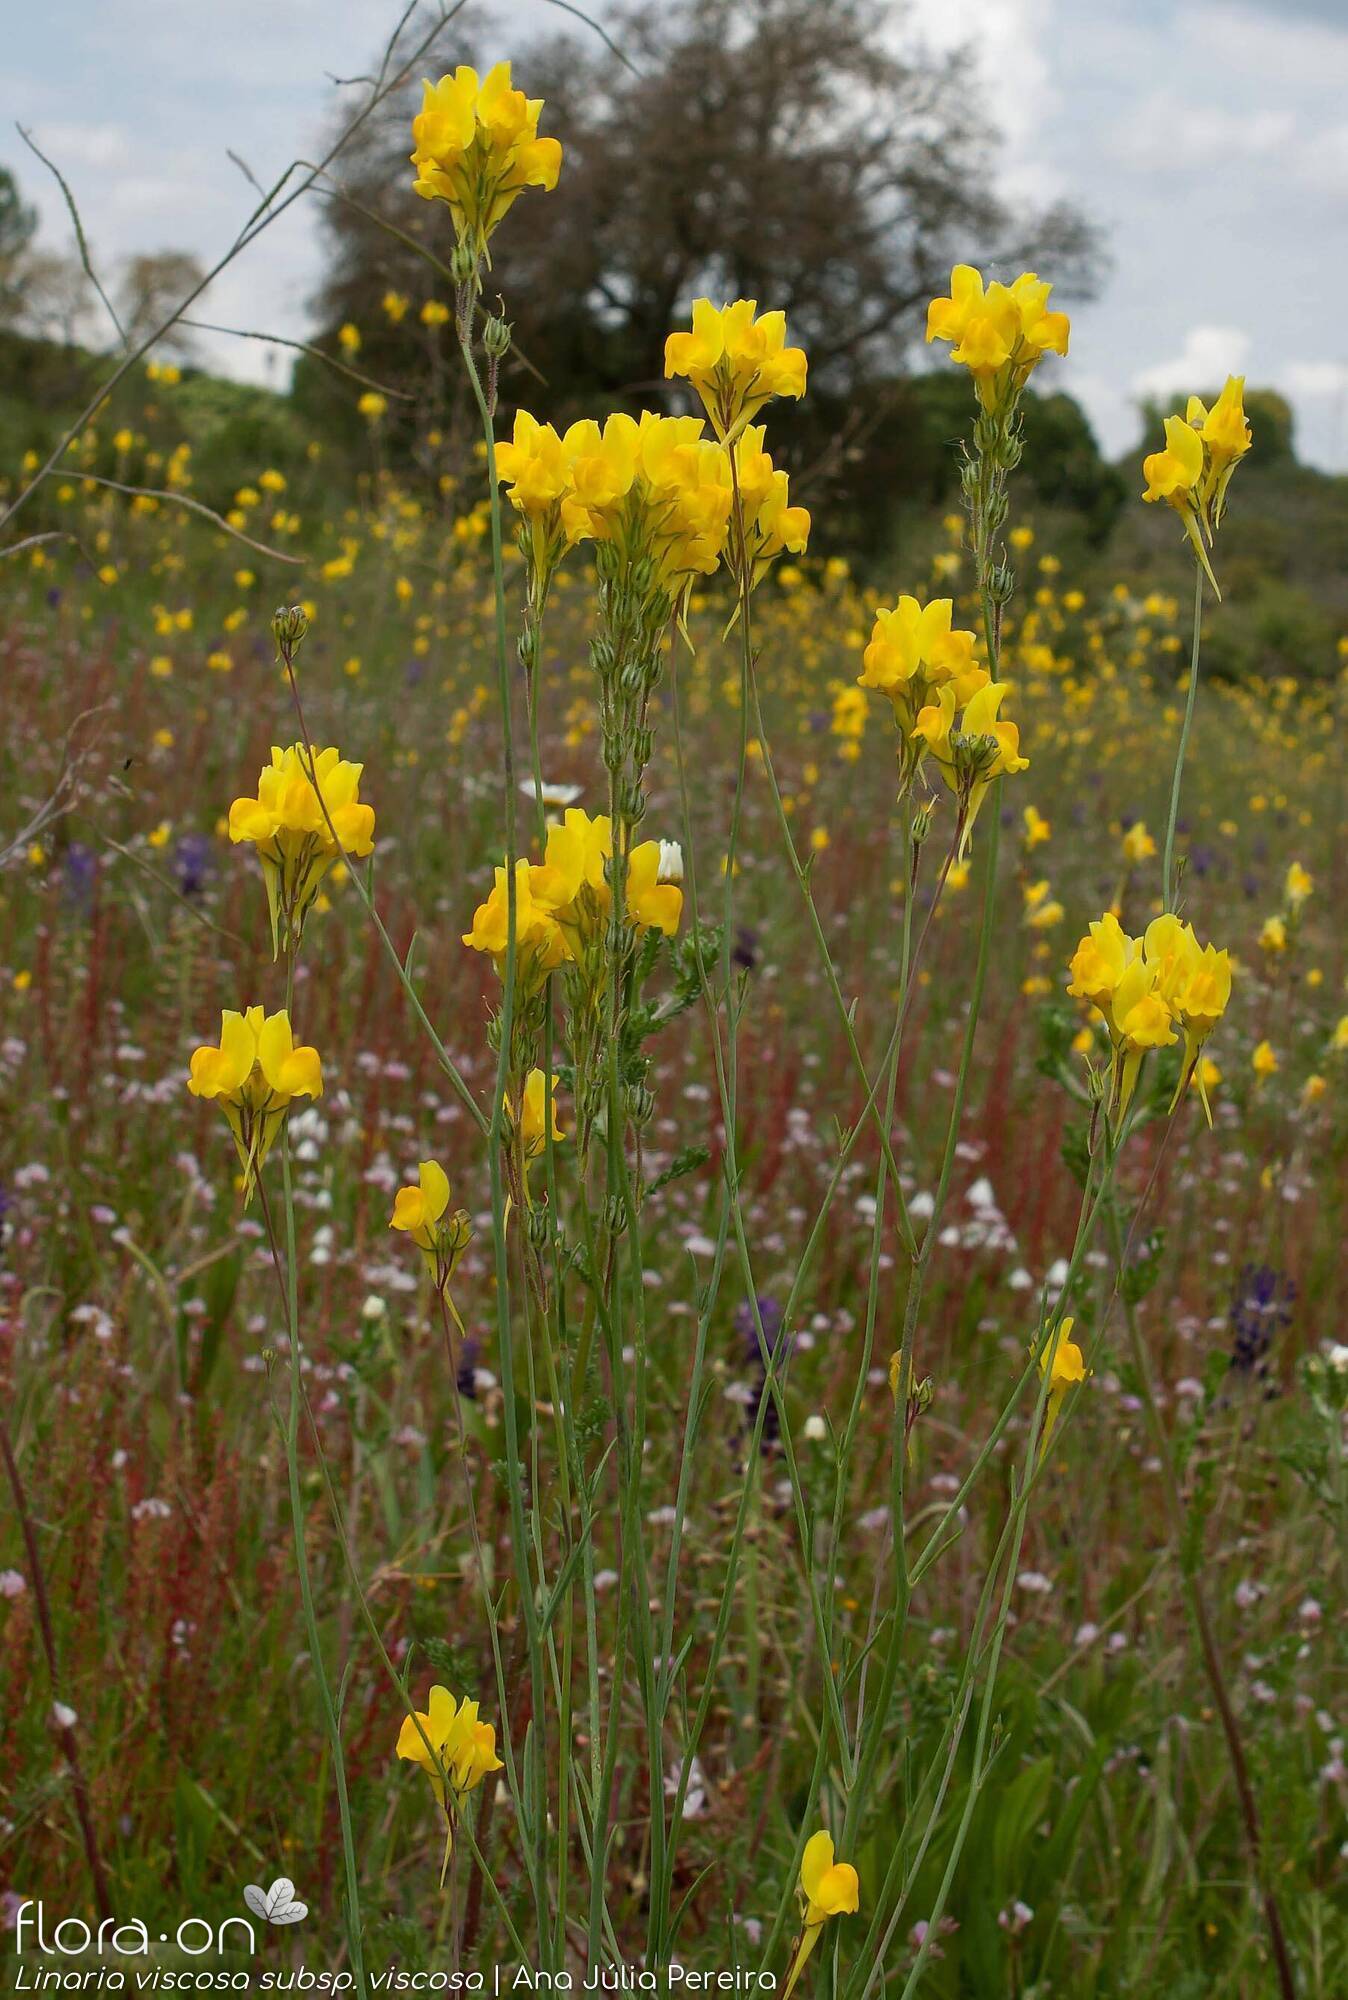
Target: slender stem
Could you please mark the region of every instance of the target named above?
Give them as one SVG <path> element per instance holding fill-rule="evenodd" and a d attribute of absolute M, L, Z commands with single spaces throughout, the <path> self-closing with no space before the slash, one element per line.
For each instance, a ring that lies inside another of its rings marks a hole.
<path fill-rule="evenodd" d="M 1186 702 L 1173 774 L 1163 856 L 1163 885 L 1164 907 L 1167 912 L 1174 911 L 1176 899 L 1173 859 L 1183 772 L 1196 704 L 1199 676 L 1203 599 L 1203 573 L 1196 565 L 1191 650 Z"/>
<path fill-rule="evenodd" d="M 40 1633 L 53 1707 L 53 1720 L 70 1773 L 72 1793 L 100 1921 L 113 1916 L 111 1898 L 98 1846 L 87 1782 L 84 1774 L 73 1726 L 62 1721 L 59 1711 L 69 1705 L 62 1703 L 62 1684 L 42 1557 L 6 1418 L 0 1412 L 0 1448 L 28 1558 Z"/>
<path fill-rule="evenodd" d="M 1212 1697 L 1220 1719 L 1249 1850 L 1253 1875 L 1261 1898 L 1282 2000 L 1295 2000 L 1296 1988 L 1277 1898 L 1266 1861 L 1257 1802 L 1249 1772 L 1240 1729 L 1230 1697 L 1213 1628 L 1194 1562 L 1185 1555 L 1185 1515 L 1170 1437 L 1157 1402 L 1148 1353 L 1132 1300 L 1125 1288 L 1122 1294 L 1129 1345 L 1157 1461 L 1170 1538 L 1178 1559 L 1178 1569 Z M 1117 1215 L 1110 1215 L 1116 1262 L 1121 1269 L 1127 1251 L 1120 1238 Z"/>
<path fill-rule="evenodd" d="M 357 1862 L 347 1788 L 339 1715 L 326 1672 L 307 1556 L 305 1517 L 298 1464 L 298 1436 L 301 1395 L 302 1350 L 299 1330 L 295 1219 L 287 1132 L 283 1129 L 281 1137 L 286 1246 L 283 1256 L 261 1178 L 256 1182 L 286 1318 L 289 1348 L 290 1392 L 284 1434 L 288 1490 L 300 1593 L 311 1666 L 326 1727 L 337 1795 L 346 1880 L 345 1925 L 357 1992 L 367 2000 Z"/>

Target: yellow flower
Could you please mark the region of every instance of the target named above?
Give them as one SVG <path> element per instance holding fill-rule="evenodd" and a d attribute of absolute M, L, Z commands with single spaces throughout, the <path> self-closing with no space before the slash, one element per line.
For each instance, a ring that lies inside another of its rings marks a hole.
<path fill-rule="evenodd" d="M 387 411 L 387 399 L 377 391 L 367 391 L 360 396 L 357 403 L 357 411 L 372 424 L 378 423 Z"/>
<path fill-rule="evenodd" d="M 706 435 L 700 418 L 662 417 L 644 411 L 639 420 L 616 412 L 601 427 L 590 421 L 572 426 L 562 443 L 571 469 L 572 491 L 562 499 L 561 520 L 570 541 L 585 536 L 613 544 L 627 567 L 649 559 L 659 586 L 676 596 L 687 590 L 694 575 L 714 573 L 723 548 L 733 500 L 723 453 Z"/>
<path fill-rule="evenodd" d="M 778 395 L 799 399 L 806 389 L 807 359 L 802 349 L 787 346 L 785 316 L 780 312 L 769 312 L 756 319 L 757 301 L 744 299 L 719 309 L 704 298 L 693 302 L 691 332 L 670 333 L 665 346 L 665 378 L 686 377 L 695 389 L 719 438 L 732 441 L 768 400 Z"/>
<path fill-rule="evenodd" d="M 1026 770 L 1029 760 L 1020 753 L 1017 725 L 997 718 L 1008 685 L 985 680 L 965 704 L 956 729 L 957 690 L 950 684 L 938 688 L 935 703 L 921 709 L 912 732 L 913 739 L 924 744 L 959 803 L 963 829 L 960 852 L 963 857 L 984 797 L 997 777 Z"/>
<path fill-rule="evenodd" d="M 1285 878 L 1284 893 L 1286 901 L 1290 908 L 1295 911 L 1305 902 L 1312 893 L 1314 885 L 1313 878 L 1297 860 L 1290 864 Z"/>
<path fill-rule="evenodd" d="M 805 1921 L 807 1926 L 819 1925 L 835 1915 L 855 1913 L 859 1906 L 859 1882 L 856 1870 L 851 1864 L 836 1862 L 833 1839 L 826 1831 L 822 1830 L 812 1835 L 804 1850 L 800 1873 L 800 1891 L 806 1903 Z"/>
<path fill-rule="evenodd" d="M 1260 947 L 1271 955 L 1281 954 L 1288 949 L 1288 940 L 1286 923 L 1280 915 L 1273 915 L 1266 919 L 1261 929 L 1259 940 Z"/>
<path fill-rule="evenodd" d="M 442 1168 L 433 1160 L 420 1163 L 418 1185 L 401 1187 L 396 1197 L 390 1227 L 410 1234 L 414 1243 L 424 1250 L 432 1247 L 436 1228 L 448 1205 L 450 1194 L 449 1181 Z"/>
<path fill-rule="evenodd" d="M 1220 593 L 1207 553 L 1224 511 L 1226 490 L 1236 463 L 1250 447 L 1251 433 L 1243 412 L 1243 378 L 1230 377 L 1210 413 L 1196 396 L 1189 399 L 1185 418 L 1170 416 L 1164 420 L 1165 448 L 1144 458 L 1144 502 L 1164 500 L 1178 512 L 1196 556 L 1220 600 Z"/>
<path fill-rule="evenodd" d="M 515 902 L 516 977 L 524 994 L 537 993 L 548 976 L 569 954 L 567 943 L 550 902 L 535 899 L 532 884 L 539 872 L 522 857 L 516 861 Z M 461 938 L 469 948 L 492 955 L 499 977 L 505 978 L 509 929 L 508 883 L 504 865 L 495 869 L 494 886 L 487 900 L 476 909 L 471 930 Z"/>
<path fill-rule="evenodd" d="M 751 588 L 757 584 L 774 559 L 785 550 L 798 555 L 806 550 L 811 524 L 810 515 L 804 507 L 790 504 L 788 474 L 774 468 L 771 458 L 763 448 L 764 427 L 751 425 L 746 426 L 734 444 L 735 476 L 738 483 Z"/>
<path fill-rule="evenodd" d="M 442 1884 L 452 1849 L 452 1815 L 461 1808 L 465 1798 L 486 1776 L 504 1767 L 496 1754 L 495 1727 L 479 1720 L 479 1703 L 466 1699 L 460 1704 L 445 1687 L 436 1684 L 430 1689 L 427 1711 L 404 1716 L 396 1746 L 396 1756 L 426 1771 L 433 1793 L 446 1818 L 446 1840 L 441 1875 Z"/>
<path fill-rule="evenodd" d="M 544 863 L 531 871 L 530 894 L 537 903 L 548 908 L 565 935 L 571 957 L 580 963 L 588 948 L 602 943 L 611 903 L 610 871 L 612 855 L 611 823 L 607 815 L 591 816 L 579 807 L 569 807 L 560 822 L 550 825 Z M 654 839 L 634 846 L 627 858 L 624 904 L 627 921 L 642 930 L 657 929 L 672 937 L 677 933 L 682 911 L 682 891 L 665 867 L 666 845 Z"/>
<path fill-rule="evenodd" d="M 535 1068 L 529 1072 L 525 1082 L 519 1119 L 519 1134 L 526 1162 L 536 1159 L 545 1151 L 548 1136 L 554 1143 L 566 1137 L 558 1119 L 556 1089 L 560 1079 L 554 1074 L 551 1078 L 551 1101 L 552 1123 L 549 1136 L 547 1122 L 549 1088 L 543 1069 Z M 506 1114 L 513 1119 L 514 1115 L 508 1097 L 505 1101 Z"/>
<path fill-rule="evenodd" d="M 399 324 L 405 316 L 410 304 L 409 298 L 391 289 L 385 293 L 381 302 L 383 311 L 393 326 Z"/>
<path fill-rule="evenodd" d="M 1041 1463 L 1046 1452 L 1064 1400 L 1070 1388 L 1085 1381 L 1089 1376 L 1080 1347 L 1070 1337 L 1074 1324 L 1073 1317 L 1065 1317 L 1040 1345 L 1037 1358 L 1041 1379 L 1047 1374 L 1049 1378 L 1040 1451 Z"/>
<path fill-rule="evenodd" d="M 1155 841 L 1143 821 L 1136 821 L 1128 828 L 1123 837 L 1122 846 L 1125 859 L 1132 865 L 1136 865 L 1156 855 L 1157 849 Z"/>
<path fill-rule="evenodd" d="M 1307 1077 L 1302 1089 L 1301 1096 L 1303 1105 L 1308 1108 L 1315 1104 L 1326 1094 L 1328 1087 L 1326 1079 L 1318 1073 L 1313 1073 Z"/>
<path fill-rule="evenodd" d="M 1190 396 L 1186 411 L 1187 421 L 1201 432 L 1208 463 L 1206 489 L 1209 525 L 1212 532 L 1219 525 L 1225 502 L 1226 489 L 1235 466 L 1252 445 L 1252 432 L 1243 408 L 1244 377 L 1230 376 L 1209 412 L 1197 396 Z"/>
<path fill-rule="evenodd" d="M 477 257 L 485 253 L 490 236 L 519 195 L 528 187 L 556 188 L 563 152 L 557 139 L 538 137 L 537 128 L 543 100 L 529 100 L 513 86 L 509 61 L 495 65 L 481 80 L 474 68 L 462 65 L 435 84 L 425 81 L 422 109 L 413 120 L 414 191 L 426 198 L 444 200 L 450 208 L 457 236 Z"/>
<path fill-rule="evenodd" d="M 930 301 L 925 339 L 950 342 L 952 360 L 970 370 L 980 402 L 990 411 L 1008 413 L 1044 353 L 1067 355 L 1071 324 L 1065 314 L 1046 310 L 1052 286 L 1031 273 L 1021 274 L 1010 287 L 994 281 L 985 288 L 981 273 L 973 266 L 959 265 L 952 270 L 950 295 Z"/>
<path fill-rule="evenodd" d="M 188 1090 L 195 1096 L 218 1101 L 228 1121 L 243 1169 L 245 1202 L 250 1199 L 258 1172 L 280 1129 L 294 1096 L 319 1097 L 323 1088 L 320 1058 L 313 1047 L 294 1045 L 289 1015 L 283 1011 L 267 1016 L 259 1005 L 242 1012 L 223 1011 L 219 1047 L 201 1046 L 191 1056 Z"/>
<path fill-rule="evenodd" d="M 1068 993 L 1087 999 L 1103 1016 L 1114 1052 L 1113 1104 L 1120 1118 L 1131 1098 L 1146 1051 L 1172 1045 L 1179 1039 L 1175 1024 L 1184 1030 L 1185 1047 L 1180 1079 L 1169 1108 L 1173 1111 L 1189 1081 L 1196 1075 L 1204 1108 L 1211 1121 L 1199 1051 L 1229 1004 L 1232 974 L 1229 954 L 1210 945 L 1201 948 L 1191 927 L 1169 912 L 1153 920 L 1141 941 L 1124 932 L 1113 912 L 1107 912 L 1079 943 L 1070 963 Z"/>
<path fill-rule="evenodd" d="M 870 640 L 865 649 L 858 684 L 889 696 L 901 735 L 901 782 L 914 774 L 926 751 L 925 738 L 913 736 L 919 716 L 939 690 L 950 687 L 956 707 L 966 702 L 989 680 L 988 672 L 974 658 L 975 637 L 971 630 L 952 629 L 953 603 L 949 598 L 934 599 L 923 607 L 914 596 L 901 595 L 893 609 L 878 609 Z"/>
<path fill-rule="evenodd" d="M 273 746 L 270 763 L 259 775 L 257 797 L 235 799 L 228 815 L 231 842 L 255 844 L 262 867 L 270 917 L 274 954 L 299 947 L 306 918 L 325 875 L 340 856 L 366 856 L 373 850 L 374 810 L 358 798 L 363 765 L 344 761 L 336 748 L 314 750 L 312 767 L 306 746 L 298 743 L 285 750 Z"/>
<path fill-rule="evenodd" d="M 1330 1047 L 1335 1052 L 1340 1052 L 1348 1050 L 1348 1013 L 1340 1018 L 1331 1034 Z"/>
<path fill-rule="evenodd" d="M 1051 825 L 1032 804 L 1024 808 L 1022 819 L 1027 849 L 1032 849 L 1051 837 Z"/>
<path fill-rule="evenodd" d="M 434 1160 L 420 1162 L 417 1185 L 407 1185 L 398 1190 L 389 1227 L 407 1233 L 421 1251 L 437 1290 L 444 1292 L 472 1236 L 467 1213 L 461 1209 L 447 1216 L 450 1197 L 449 1181 L 443 1169 Z"/>
<path fill-rule="evenodd" d="M 1264 1038 L 1255 1048 L 1252 1058 L 1252 1067 L 1257 1078 L 1262 1081 L 1276 1073 L 1280 1066 L 1279 1059 L 1270 1042 Z"/>
<path fill-rule="evenodd" d="M 1148 484 L 1143 496 L 1148 501 L 1164 499 L 1182 511 L 1195 505 L 1194 495 L 1204 471 L 1203 441 L 1198 430 L 1177 415 L 1164 419 L 1165 448 L 1144 458 L 1143 474 Z"/>
<path fill-rule="evenodd" d="M 799 1892 L 803 1908 L 803 1929 L 782 1999 L 788 2000 L 826 1922 L 834 1916 L 855 1913 L 859 1906 L 859 1880 L 856 1869 L 850 1864 L 836 1861 L 833 1840 L 826 1830 L 820 1830 L 810 1837 L 803 1852 L 799 1878 Z"/>
<path fill-rule="evenodd" d="M 349 357 L 353 357 L 361 350 L 361 334 L 354 324 L 348 322 L 342 325 L 338 332 L 337 339 L 344 353 Z"/>
<path fill-rule="evenodd" d="M 625 906 L 629 920 L 641 929 L 658 929 L 671 938 L 677 933 L 681 915 L 683 898 L 681 888 L 664 874 L 664 843 L 653 840 L 638 844 L 628 856 L 625 890 Z"/>

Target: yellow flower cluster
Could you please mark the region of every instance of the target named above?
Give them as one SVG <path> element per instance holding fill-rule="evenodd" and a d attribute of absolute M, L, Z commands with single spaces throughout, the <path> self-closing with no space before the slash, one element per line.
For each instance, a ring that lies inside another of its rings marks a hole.
<path fill-rule="evenodd" d="M 1252 433 L 1243 408 L 1244 378 L 1231 376 L 1210 411 L 1196 395 L 1189 398 L 1185 417 L 1171 416 L 1164 419 L 1165 448 L 1144 458 L 1145 502 L 1165 501 L 1178 512 L 1196 555 L 1219 598 L 1220 594 L 1207 554 L 1224 512 L 1227 488 L 1237 463 L 1251 447 Z"/>
<path fill-rule="evenodd" d="M 712 575 L 724 554 L 737 481 L 745 525 L 746 548 L 755 581 L 780 552 L 803 552 L 811 526 L 808 511 L 790 504 L 788 475 L 774 467 L 759 426 L 745 429 L 736 441 L 734 473 L 723 449 L 707 436 L 700 418 L 614 413 L 602 424 L 582 419 L 561 433 L 523 410 L 516 413 L 512 439 L 497 448 L 497 467 L 511 503 L 528 525 L 530 556 L 536 575 L 548 576 L 565 551 L 583 539 L 616 544 L 629 563 L 650 556 L 659 585 L 674 594 L 695 575 Z"/>
<path fill-rule="evenodd" d="M 865 649 L 859 685 L 886 694 L 893 704 L 897 723 L 904 738 L 911 738 L 919 714 L 929 705 L 938 690 L 951 686 L 959 706 L 964 704 L 990 679 L 986 668 L 974 658 L 975 637 L 972 631 L 952 629 L 953 601 L 948 598 L 934 599 L 924 606 L 913 596 L 902 594 L 893 608 L 878 610 L 870 640 Z"/>
<path fill-rule="evenodd" d="M 1046 307 L 1053 286 L 1026 272 L 1008 286 L 995 281 L 985 286 L 981 273 L 970 265 L 958 265 L 952 270 L 950 294 L 930 301 L 925 339 L 950 342 L 952 360 L 970 370 L 980 402 L 987 410 L 1005 413 L 1012 407 L 1044 353 L 1067 355 L 1071 323 L 1066 315 Z"/>
<path fill-rule="evenodd" d="M 296 744 L 284 750 L 273 746 L 270 763 L 259 775 L 257 796 L 237 798 L 229 809 L 229 837 L 235 843 L 251 843 L 257 848 L 267 895 L 274 953 L 298 948 L 306 918 L 325 875 L 340 856 L 366 856 L 373 850 L 374 810 L 358 798 L 363 765 L 344 761 L 335 747 L 314 751 L 312 767 L 306 746 Z"/>
<path fill-rule="evenodd" d="M 316 1049 L 306 1046 L 295 1047 L 289 1017 L 285 1010 L 268 1016 L 260 1005 L 242 1012 L 223 1010 L 219 1046 L 201 1046 L 191 1056 L 188 1088 L 194 1096 L 218 1102 L 230 1126 L 243 1170 L 245 1202 L 250 1199 L 259 1169 L 280 1129 L 292 1101 L 296 1096 L 319 1097 L 323 1088 L 321 1065 Z"/>
<path fill-rule="evenodd" d="M 732 441 L 770 399 L 779 395 L 799 400 L 806 388 L 807 362 L 803 349 L 787 346 L 785 315 L 777 310 L 758 317 L 756 300 L 740 300 L 718 309 L 706 298 L 695 300 L 692 310 L 692 330 L 670 333 L 665 345 L 665 376 L 687 378 L 701 400 L 719 440 Z"/>
<path fill-rule="evenodd" d="M 485 253 L 490 236 L 519 195 L 528 187 L 556 188 L 563 153 L 558 140 L 537 135 L 542 99 L 529 100 L 512 83 L 510 62 L 494 65 L 481 81 L 473 67 L 462 65 L 434 85 L 425 80 L 422 111 L 412 120 L 414 191 L 426 198 L 448 203 L 458 239 L 478 255 Z"/>
<path fill-rule="evenodd" d="M 498 468 L 513 506 L 531 522 L 537 547 L 559 550 L 584 538 L 616 543 L 632 562 L 649 555 L 661 586 L 673 592 L 695 574 L 712 574 L 719 563 L 731 510 L 731 491 L 720 450 L 706 437 L 701 419 L 615 413 L 601 427 L 591 419 L 572 425 L 563 436 L 520 411 L 513 440 L 498 452 Z"/>
<path fill-rule="evenodd" d="M 1197 1069 L 1200 1095 L 1210 1122 L 1211 1114 L 1199 1061 L 1201 1048 L 1225 1011 L 1231 994 L 1232 968 L 1228 951 L 1200 945 L 1191 927 L 1169 912 L 1153 920 L 1141 939 L 1126 934 L 1114 913 L 1108 911 L 1080 941 L 1070 963 L 1068 993 L 1086 999 L 1103 1017 L 1114 1052 L 1112 1102 L 1119 1117 L 1127 1110 L 1146 1051 L 1176 1044 L 1182 1029 L 1185 1047 L 1180 1079 L 1171 1106 L 1172 1110 Z"/>
<path fill-rule="evenodd" d="M 966 840 L 990 784 L 999 776 L 1027 769 L 1029 760 L 1020 754 L 1017 725 L 998 718 L 1007 685 L 993 682 L 985 666 L 975 658 L 975 636 L 971 631 L 952 628 L 953 600 L 936 598 L 923 607 L 915 597 L 903 595 L 895 607 L 878 611 L 858 684 L 889 696 L 904 745 L 900 755 L 901 783 L 908 784 L 929 754 L 958 801 Z"/>
<path fill-rule="evenodd" d="M 535 864 L 522 857 L 516 863 L 516 977 L 525 993 L 537 990 L 549 973 L 565 962 L 579 963 L 589 946 L 602 938 L 611 906 L 612 833 L 609 818 L 572 807 L 549 829 L 544 861 Z M 682 913 L 681 864 L 672 845 L 652 840 L 634 845 L 627 857 L 624 904 L 627 922 L 639 930 L 657 929 L 671 938 L 677 931 Z M 507 877 L 505 867 L 497 867 L 492 893 L 475 911 L 471 930 L 462 937 L 466 946 L 491 955 L 503 977 L 508 938 Z"/>

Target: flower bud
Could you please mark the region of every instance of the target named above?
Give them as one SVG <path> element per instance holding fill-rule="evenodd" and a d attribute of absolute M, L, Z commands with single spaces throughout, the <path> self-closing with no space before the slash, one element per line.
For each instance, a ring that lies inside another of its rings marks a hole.
<path fill-rule="evenodd" d="M 546 1205 L 539 1203 L 528 1210 L 527 1232 L 530 1244 L 534 1249 L 541 1251 L 547 1248 L 551 1237 L 551 1215 Z"/>
<path fill-rule="evenodd" d="M 512 327 L 500 316 L 491 316 L 486 320 L 482 337 L 484 350 L 489 357 L 499 360 L 508 352 L 511 343 Z"/>
<path fill-rule="evenodd" d="M 307 614 L 302 605 L 281 606 L 274 612 L 271 622 L 271 628 L 280 654 L 287 657 L 297 649 L 307 634 L 309 623 Z"/>

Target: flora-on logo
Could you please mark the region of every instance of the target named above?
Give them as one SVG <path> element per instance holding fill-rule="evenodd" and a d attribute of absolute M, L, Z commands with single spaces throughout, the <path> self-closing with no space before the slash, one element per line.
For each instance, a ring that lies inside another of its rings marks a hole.
<path fill-rule="evenodd" d="M 308 1914 L 308 1905 L 294 1897 L 294 1883 L 289 1878 L 281 1877 L 275 1879 L 267 1891 L 255 1884 L 246 1885 L 243 1891 L 244 1902 L 253 1914 L 270 1924 L 287 1925 L 299 1922 Z"/>
<path fill-rule="evenodd" d="M 33 1947 L 43 1955 L 78 1957 L 88 1953 L 150 1957 L 155 1943 L 144 1921 L 137 1917 L 125 1919 L 105 1917 L 95 1929 L 78 1917 L 60 1917 L 48 1930 L 48 1914 L 42 1900 L 23 1899 L 15 1912 L 15 1950 L 20 1956 Z M 253 1926 L 244 1917 L 226 1917 L 216 1926 L 202 1918 L 189 1916 L 180 1922 L 172 1936 L 162 1931 L 158 1933 L 158 1944 L 173 1944 L 190 1958 L 229 1949 L 254 1951 L 256 1942 Z M 244 1935 L 237 1941 L 232 1934 L 237 1931 Z"/>

